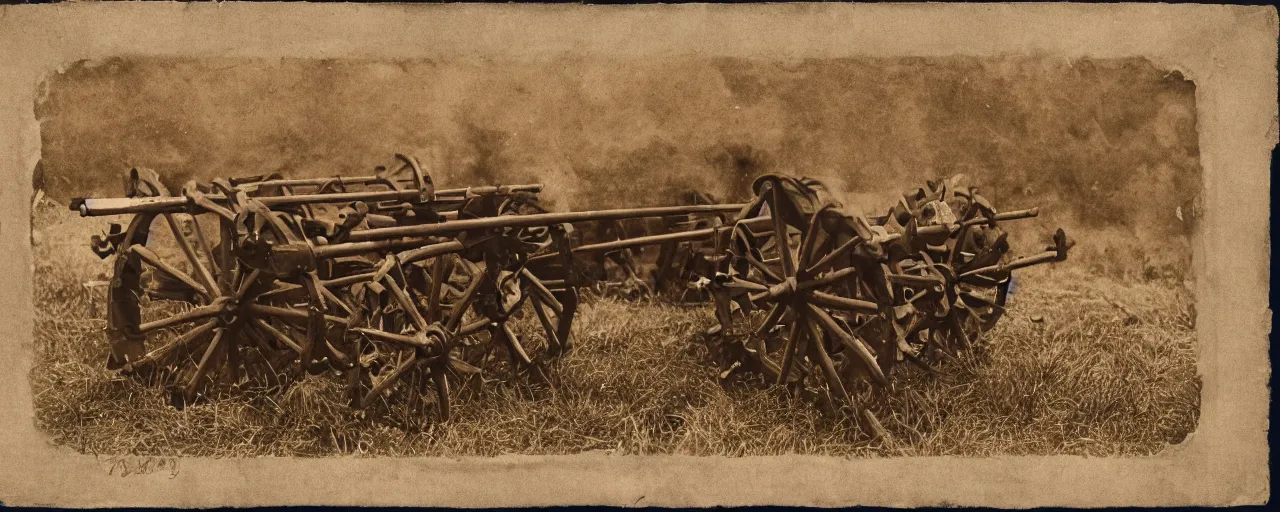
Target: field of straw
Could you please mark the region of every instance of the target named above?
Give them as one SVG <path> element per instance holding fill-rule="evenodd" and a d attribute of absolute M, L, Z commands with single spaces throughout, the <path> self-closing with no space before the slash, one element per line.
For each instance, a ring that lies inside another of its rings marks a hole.
<path fill-rule="evenodd" d="M 42 155 L 32 180 L 45 194 L 32 215 L 36 325 L 32 379 L 38 423 L 54 444 L 98 454 L 245 456 L 271 455 L 576 453 L 584 451 L 736 455 L 793 453 L 843 455 L 1150 454 L 1180 442 L 1196 428 L 1200 398 L 1189 272 L 1200 179 L 1194 82 L 1145 60 L 1062 59 L 1049 57 L 798 60 L 789 63 L 683 57 L 627 61 L 562 56 L 531 62 L 441 58 L 380 62 L 346 61 L 118 58 L 75 63 L 46 79 L 34 111 L 41 124 Z M 1041 250 L 1055 227 L 1064 226 L 1077 243 L 1067 263 L 1019 274 L 1009 313 L 988 336 L 989 347 L 945 366 L 942 376 L 905 375 L 875 408 L 892 440 L 868 440 L 851 424 L 754 382 L 720 385 L 699 335 L 714 321 L 709 307 L 592 300 L 581 308 L 574 326 L 575 349 L 557 365 L 557 388 L 498 383 L 459 392 L 452 422 L 436 424 L 432 404 L 412 400 L 361 418 L 344 407 L 338 377 L 310 377 L 283 391 L 245 393 L 175 411 L 159 390 L 107 372 L 103 288 L 109 266 L 88 251 L 88 237 L 104 230 L 106 219 L 79 219 L 64 206 L 75 195 L 118 196 L 121 173 L 136 165 L 156 169 L 176 191 L 186 180 L 276 172 L 295 177 L 366 173 L 396 152 L 431 156 L 432 174 L 444 186 L 543 182 L 545 202 L 557 211 L 671 204 L 679 194 L 698 189 L 730 202 L 744 200 L 751 180 L 768 171 L 822 178 L 845 205 L 880 215 L 888 198 L 928 179 L 964 173 L 1002 210 L 1042 206 L 1041 218 L 1010 229 L 1012 244 L 1024 254 Z"/>

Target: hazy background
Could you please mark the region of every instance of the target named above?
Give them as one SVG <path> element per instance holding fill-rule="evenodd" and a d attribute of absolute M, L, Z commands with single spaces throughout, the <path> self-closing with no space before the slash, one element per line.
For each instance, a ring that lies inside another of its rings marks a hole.
<path fill-rule="evenodd" d="M 559 210 L 673 204 L 681 192 L 695 188 L 728 200 L 744 200 L 749 183 L 763 171 L 823 177 L 850 208 L 880 214 L 894 196 L 931 178 L 965 172 L 1000 209 L 1044 206 L 1043 219 L 1018 226 L 1016 242 L 1041 244 L 1058 225 L 1080 242 L 1070 264 L 1095 273 L 1126 279 L 1179 279 L 1187 275 L 1194 200 L 1201 184 L 1193 82 L 1142 60 L 1071 60 L 1047 57 L 802 60 L 789 63 L 701 58 L 602 60 L 567 57 L 535 63 L 471 59 L 368 62 L 347 60 L 116 59 L 76 63 L 45 81 L 37 110 L 44 150 L 35 185 L 60 202 L 82 195 L 121 195 L 121 173 L 136 165 L 162 172 L 175 188 L 188 179 L 279 172 L 293 176 L 370 174 L 375 165 L 390 164 L 396 151 L 431 159 L 435 182 L 448 186 L 525 182 L 546 182 L 545 200 Z"/>

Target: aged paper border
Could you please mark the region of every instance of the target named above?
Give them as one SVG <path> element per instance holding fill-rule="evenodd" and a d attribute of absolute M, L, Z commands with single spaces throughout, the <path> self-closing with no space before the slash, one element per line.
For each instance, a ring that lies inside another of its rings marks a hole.
<path fill-rule="evenodd" d="M 1028 506 L 1203 505 L 1261 503 L 1269 498 L 1267 424 L 1269 244 L 1269 153 L 1276 140 L 1276 12 L 1275 8 L 1174 5 L 937 5 L 537 6 L 232 4 L 131 4 L 72 4 L 0 7 L 0 206 L 0 252 L 7 262 L 0 266 L 0 311 L 0 501 L 10 505 L 113 506 L 239 506 L 277 504 L 493 506 L 575 504 L 695 506 L 762 504 L 819 505 L 953 505 Z M 377 459 L 180 459 L 178 470 L 123 477 L 102 460 L 53 447 L 35 428 L 27 374 L 32 360 L 31 252 L 29 242 L 31 172 L 40 154 L 39 129 L 32 109 L 40 81 L 72 61 L 126 55 L 299 58 L 475 56 L 534 59 L 565 53 L 607 56 L 718 55 L 773 59 L 809 57 L 1039 54 L 1064 57 L 1144 57 L 1195 80 L 1206 214 L 1194 245 L 1203 401 L 1199 430 L 1182 445 L 1152 458 L 1037 457 L 848 459 L 805 456 L 727 458 L 609 456 Z"/>

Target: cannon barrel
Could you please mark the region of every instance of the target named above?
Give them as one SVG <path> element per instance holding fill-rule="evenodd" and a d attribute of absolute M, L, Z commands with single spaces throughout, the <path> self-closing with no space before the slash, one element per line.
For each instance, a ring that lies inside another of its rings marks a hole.
<path fill-rule="evenodd" d="M 284 178 L 272 179 L 242 183 L 241 186 L 267 187 L 272 186 L 287 186 L 291 187 L 320 186 L 336 184 L 344 186 L 359 185 L 363 186 L 393 183 L 414 183 L 413 178 L 403 178 L 389 179 L 376 176 L 365 176 L 353 177 L 333 176 L 331 177 L 307 178 L 294 178 L 288 179 Z"/>
<path fill-rule="evenodd" d="M 361 176 L 355 177 L 332 176 L 328 177 L 308 178 L 285 178 L 265 179 L 258 181 L 245 181 L 237 183 L 234 179 L 232 183 L 240 187 L 264 187 L 279 186 L 298 187 L 334 185 L 348 186 L 355 185 L 365 186 L 376 185 L 386 186 L 392 183 L 399 184 L 413 184 L 415 180 L 411 178 L 387 178 L 376 176 Z"/>
<path fill-rule="evenodd" d="M 580 246 L 573 249 L 574 253 L 587 252 L 604 252 L 671 242 L 707 239 L 724 230 L 732 229 L 731 225 L 710 228 L 630 238 Z M 1038 208 L 998 213 L 995 217 L 995 221 L 1006 221 L 1037 217 L 1039 212 Z M 942 233 L 952 227 L 947 225 L 939 225 L 920 228 L 920 232 L 926 234 Z M 772 220 L 770 216 L 742 220 L 741 224 L 750 225 Z M 967 222 L 974 224 L 985 223 L 989 220 L 980 217 Z M 531 261 L 543 260 L 553 256 L 548 254 L 534 257 Z M 765 232 L 762 236 L 772 236 L 773 232 Z"/>
<path fill-rule="evenodd" d="M 733 224 L 715 227 L 661 234 L 636 237 L 580 246 L 572 249 L 574 253 L 606 252 L 671 242 L 677 242 L 710 239 L 720 233 L 734 229 Z M 745 227 L 772 221 L 772 217 L 765 216 L 748 219 L 739 222 Z M 559 256 L 555 254 L 543 254 L 530 258 L 530 262 L 547 260 Z"/>
<path fill-rule="evenodd" d="M 371 229 L 354 232 L 347 238 L 352 242 L 382 240 L 403 237 L 418 237 L 453 234 L 476 229 L 491 229 L 533 227 L 564 223 L 649 217 L 714 212 L 739 212 L 746 204 L 737 204 L 653 207 L 573 212 L 568 212 L 522 215 L 512 215 L 451 221 L 441 223 Z"/>
<path fill-rule="evenodd" d="M 182 196 L 162 196 L 158 197 L 123 198 L 78 198 L 71 201 L 70 208 L 80 212 L 81 216 L 95 216 L 150 213 L 178 213 L 191 210 L 195 205 L 193 198 Z M 401 190 L 371 191 L 255 197 L 267 207 L 295 206 L 306 204 L 391 201 L 419 201 L 420 191 L 416 189 Z M 473 196 L 495 194 L 507 194 L 520 191 L 536 192 L 542 189 L 542 184 L 522 184 L 523 185 L 487 186 L 437 190 L 434 195 L 441 201 L 457 201 Z M 219 204 L 226 204 L 228 200 L 223 194 L 208 194 L 203 197 Z"/>
<path fill-rule="evenodd" d="M 965 222 L 970 225 L 984 224 L 992 220 L 997 221 L 1007 221 L 1038 217 L 1039 208 L 1029 208 L 1031 209 L 1009 211 L 995 214 L 994 219 L 989 219 L 982 217 L 978 217 Z M 952 229 L 961 226 L 958 224 L 940 224 L 917 228 L 917 233 L 923 235 L 933 235 L 947 233 Z"/>
<path fill-rule="evenodd" d="M 462 251 L 465 247 L 461 242 L 455 240 L 443 241 L 437 239 L 417 238 L 397 238 L 316 246 L 312 250 L 315 258 L 334 258 L 350 256 L 365 253 L 405 250 L 397 255 L 401 264 L 417 261 L 449 253 Z"/>
<path fill-rule="evenodd" d="M 462 251 L 462 242 L 444 242 L 435 237 L 446 237 L 472 229 L 541 227 L 552 224 L 573 223 L 577 221 L 644 218 L 650 216 L 678 215 L 709 211 L 736 211 L 742 209 L 742 205 L 700 205 L 696 206 L 659 206 L 634 209 L 559 212 L 555 214 L 503 215 L 480 219 L 449 220 L 438 224 L 405 225 L 407 227 L 364 229 L 349 234 L 346 242 L 308 248 L 312 260 L 356 255 L 367 252 L 411 250 L 402 253 L 402 261 L 414 261 L 440 255 L 440 253 Z M 706 237 L 713 230 L 699 230 L 694 238 Z M 651 237 L 640 237 L 646 240 L 640 244 L 655 243 Z M 635 237 L 622 242 L 635 242 Z"/>

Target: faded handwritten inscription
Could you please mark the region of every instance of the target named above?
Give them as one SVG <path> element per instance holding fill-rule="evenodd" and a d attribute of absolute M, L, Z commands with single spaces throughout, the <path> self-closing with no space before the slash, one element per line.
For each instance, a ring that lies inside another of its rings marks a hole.
<path fill-rule="evenodd" d="M 99 459 L 99 463 L 104 467 L 109 475 L 124 477 L 168 472 L 168 478 L 175 478 L 179 472 L 179 459 L 174 457 L 140 457 L 114 456 Z"/>

